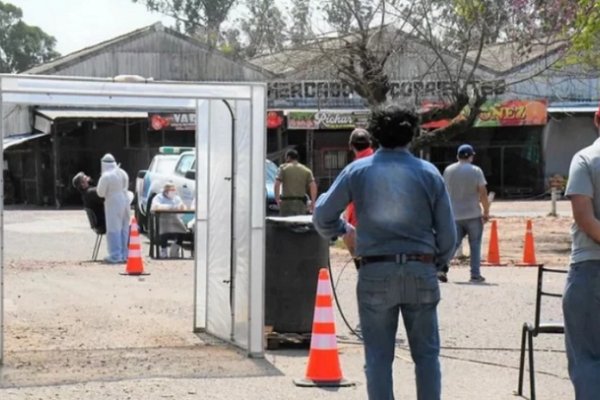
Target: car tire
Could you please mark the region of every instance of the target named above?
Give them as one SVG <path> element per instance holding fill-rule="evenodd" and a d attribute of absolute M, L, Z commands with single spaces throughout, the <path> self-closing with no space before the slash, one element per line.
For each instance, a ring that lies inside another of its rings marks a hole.
<path fill-rule="evenodd" d="M 146 233 L 147 231 L 147 227 L 146 218 L 142 215 L 136 201 L 136 204 L 134 208 L 134 212 L 135 216 L 138 226 L 138 230 L 140 234 L 142 233 Z"/>

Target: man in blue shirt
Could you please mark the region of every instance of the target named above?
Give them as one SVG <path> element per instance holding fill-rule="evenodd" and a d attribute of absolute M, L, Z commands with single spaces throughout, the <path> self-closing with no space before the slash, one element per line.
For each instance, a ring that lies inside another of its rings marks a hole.
<path fill-rule="evenodd" d="M 325 238 L 341 235 L 356 236 L 356 254 L 361 260 L 357 289 L 358 307 L 364 342 L 368 396 L 370 400 L 393 400 L 392 367 L 399 314 L 401 311 L 415 367 L 417 386 L 417 399 L 422 400 L 436 400 L 441 398 L 441 376 L 439 360 L 440 344 L 437 315 L 437 305 L 440 299 L 437 268 L 450 260 L 455 249 L 456 233 L 450 201 L 441 175 L 433 165 L 415 157 L 406 149 L 419 127 L 419 119 L 413 112 L 395 108 L 375 111 L 372 115 L 369 130 L 382 146 L 373 156 L 354 161 L 342 171 L 328 191 L 317 199 L 313 220 L 316 228 Z M 358 230 L 339 217 L 349 202 L 354 202 L 358 223 Z"/>

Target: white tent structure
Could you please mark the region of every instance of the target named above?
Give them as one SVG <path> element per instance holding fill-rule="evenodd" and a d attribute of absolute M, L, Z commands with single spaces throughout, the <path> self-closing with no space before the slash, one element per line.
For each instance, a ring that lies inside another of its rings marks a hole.
<path fill-rule="evenodd" d="M 194 110 L 197 115 L 196 138 L 197 148 L 195 285 L 193 330 L 206 332 L 246 350 L 249 356 L 263 356 L 264 296 L 264 232 L 265 188 L 264 184 L 265 148 L 266 85 L 262 83 L 192 83 L 119 80 L 0 74 L 0 116 L 3 108 L 14 104 L 48 106 L 65 106 L 127 110 L 159 109 L 164 110 Z M 4 263 L 3 216 L 4 202 L 2 185 L 0 208 L 0 365 L 4 354 Z M 0 138 L 4 137 L 4 123 L 0 120 Z M 0 166 L 4 163 L 0 151 Z"/>

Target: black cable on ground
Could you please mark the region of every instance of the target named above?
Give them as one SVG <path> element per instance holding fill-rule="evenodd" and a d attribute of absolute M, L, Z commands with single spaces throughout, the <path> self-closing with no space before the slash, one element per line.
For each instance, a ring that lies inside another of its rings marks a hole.
<path fill-rule="evenodd" d="M 352 334 L 356 336 L 359 340 L 363 340 L 362 336 L 352 328 L 347 320 L 343 311 L 339 300 L 337 296 L 336 290 L 333 279 L 333 275 L 331 265 L 330 259 L 328 256 L 328 267 L 330 280 L 332 288 L 332 291 L 336 305 L 341 317 L 345 324 Z M 343 267 L 340 273 L 340 277 L 348 264 L 354 260 L 350 259 Z"/>

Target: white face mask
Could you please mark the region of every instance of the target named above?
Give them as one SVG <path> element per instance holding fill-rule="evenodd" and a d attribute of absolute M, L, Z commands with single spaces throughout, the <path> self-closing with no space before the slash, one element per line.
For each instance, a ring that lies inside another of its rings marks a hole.
<path fill-rule="evenodd" d="M 169 191 L 165 193 L 166 197 L 172 200 L 175 198 L 176 194 L 177 193 L 173 191 Z"/>

